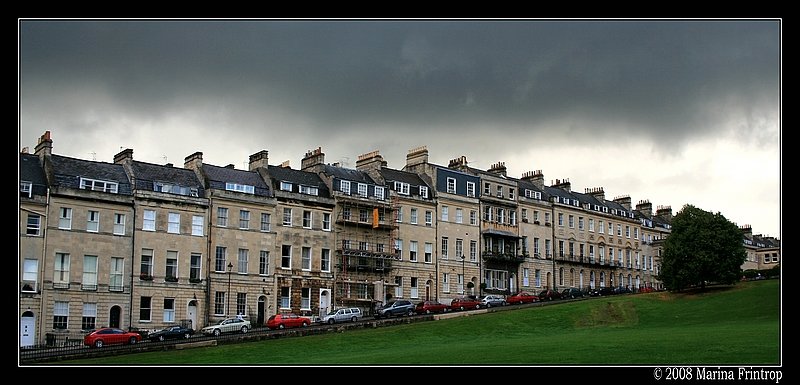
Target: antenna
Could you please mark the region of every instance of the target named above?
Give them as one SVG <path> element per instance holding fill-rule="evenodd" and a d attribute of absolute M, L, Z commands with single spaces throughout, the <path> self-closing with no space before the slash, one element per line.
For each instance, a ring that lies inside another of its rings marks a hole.
<path fill-rule="evenodd" d="M 162 157 L 164 161 L 164 163 L 167 163 L 167 159 L 168 159 L 166 155 L 162 155 Z"/>
<path fill-rule="evenodd" d="M 96 152 L 90 152 L 89 154 L 93 155 L 92 156 L 92 160 L 95 161 L 96 161 Z"/>

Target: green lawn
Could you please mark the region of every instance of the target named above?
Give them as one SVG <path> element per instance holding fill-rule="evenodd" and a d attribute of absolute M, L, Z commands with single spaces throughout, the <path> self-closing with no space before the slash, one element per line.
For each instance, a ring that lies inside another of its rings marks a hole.
<path fill-rule="evenodd" d="M 342 333 L 277 339 L 175 351 L 142 353 L 85 360 L 63 361 L 59 364 L 98 365 L 447 365 L 664 365 L 781 365 L 780 280 L 741 282 L 725 289 L 713 287 L 705 293 L 655 293 L 597 298 L 553 305 L 372 329 L 358 329 Z"/>

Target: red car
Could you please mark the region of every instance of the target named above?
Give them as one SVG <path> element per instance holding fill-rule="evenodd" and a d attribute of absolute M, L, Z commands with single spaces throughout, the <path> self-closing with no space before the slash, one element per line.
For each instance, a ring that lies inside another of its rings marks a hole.
<path fill-rule="evenodd" d="M 467 297 L 453 298 L 450 305 L 450 310 L 461 310 L 476 309 L 480 308 L 481 302 L 480 300 L 473 296 L 465 296 Z"/>
<path fill-rule="evenodd" d="M 539 299 L 539 297 L 533 294 L 523 291 L 517 293 L 506 298 L 506 303 L 511 304 L 520 304 L 537 302 Z"/>
<path fill-rule="evenodd" d="M 102 328 L 92 331 L 84 337 L 84 345 L 100 348 L 105 345 L 118 344 L 135 344 L 141 341 L 142 338 L 140 334 L 135 332 L 130 332 L 117 328 L 112 328 Z"/>
<path fill-rule="evenodd" d="M 446 312 L 449 308 L 448 306 L 440 303 L 436 301 L 423 301 L 415 304 L 415 312 L 419 314 L 423 314 L 440 313 Z"/>
<path fill-rule="evenodd" d="M 297 315 L 293 313 L 286 313 L 282 314 L 277 314 L 269 317 L 267 324 L 268 329 L 281 329 L 288 328 L 305 327 L 309 326 L 311 322 L 310 318 L 302 317 Z"/>

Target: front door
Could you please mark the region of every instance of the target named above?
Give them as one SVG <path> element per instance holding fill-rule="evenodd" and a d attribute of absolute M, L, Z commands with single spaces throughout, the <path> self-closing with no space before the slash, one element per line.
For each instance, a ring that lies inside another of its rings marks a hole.
<path fill-rule="evenodd" d="M 20 322 L 20 346 L 22 347 L 35 345 L 35 318 L 32 312 L 27 311 L 23 313 Z"/>
<path fill-rule="evenodd" d="M 109 313 L 109 327 L 120 328 L 121 312 L 121 308 L 118 306 L 112 306 Z"/>

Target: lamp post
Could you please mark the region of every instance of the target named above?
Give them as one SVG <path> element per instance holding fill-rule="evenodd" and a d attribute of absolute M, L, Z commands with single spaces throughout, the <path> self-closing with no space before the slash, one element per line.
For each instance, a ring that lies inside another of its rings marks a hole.
<path fill-rule="evenodd" d="M 230 315 L 229 309 L 230 305 L 230 301 L 231 281 L 231 274 L 233 266 L 231 262 L 229 262 L 227 266 L 228 280 L 227 300 L 226 303 L 226 316 Z"/>
<path fill-rule="evenodd" d="M 462 262 L 462 295 L 464 295 L 467 293 L 465 292 L 466 286 L 465 265 L 465 257 L 462 252 L 460 257 Z"/>

